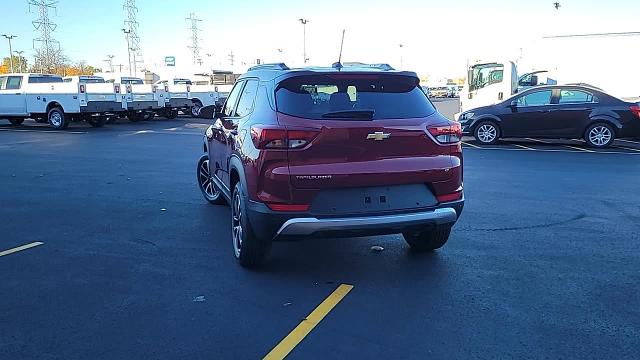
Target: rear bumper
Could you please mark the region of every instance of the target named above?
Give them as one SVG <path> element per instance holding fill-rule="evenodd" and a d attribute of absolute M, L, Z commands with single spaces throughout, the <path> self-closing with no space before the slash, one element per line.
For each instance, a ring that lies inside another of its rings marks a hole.
<path fill-rule="evenodd" d="M 193 104 L 190 99 L 182 98 L 171 98 L 166 102 L 165 106 L 171 108 L 188 108 L 192 106 Z"/>
<path fill-rule="evenodd" d="M 122 108 L 122 103 L 113 101 L 89 101 L 86 106 L 80 106 L 80 112 L 85 113 L 93 113 L 114 112 L 119 112 L 124 111 L 123 106 Z"/>
<path fill-rule="evenodd" d="M 158 108 L 158 102 L 156 101 L 135 101 L 131 102 L 127 102 L 127 109 L 130 110 L 150 110 Z"/>
<path fill-rule="evenodd" d="M 407 214 L 359 217 L 335 218 L 320 219 L 311 217 L 309 218 L 296 218 L 286 221 L 277 232 L 275 236 L 300 236 L 311 235 L 321 232 L 348 231 L 348 232 L 381 228 L 399 229 L 430 224 L 435 226 L 450 225 L 454 224 L 457 220 L 457 213 L 453 208 L 448 207 L 436 209 L 431 211 Z"/>
<path fill-rule="evenodd" d="M 327 217 L 318 217 L 305 213 L 291 213 L 275 212 L 269 209 L 265 204 L 252 201 L 248 202 L 248 217 L 254 232 L 258 237 L 271 240 L 294 240 L 311 237 L 348 237 L 377 235 L 401 233 L 408 230 L 429 227 L 451 227 L 456 223 L 462 212 L 464 204 L 464 198 L 453 202 L 439 204 L 435 207 L 400 213 L 346 215 Z"/>

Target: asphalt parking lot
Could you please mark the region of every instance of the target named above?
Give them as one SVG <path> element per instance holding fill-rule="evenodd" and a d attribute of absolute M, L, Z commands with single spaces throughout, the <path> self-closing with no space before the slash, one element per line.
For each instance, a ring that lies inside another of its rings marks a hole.
<path fill-rule="evenodd" d="M 490 359 L 550 358 L 640 359 L 640 141 L 617 142 L 612 149 L 594 151 L 575 141 L 508 140 L 487 148 L 464 139 L 466 208 L 446 247 L 432 254 L 413 254 L 399 235 L 346 239 L 324 239 L 274 244 L 269 264 L 259 270 L 244 270 L 233 259 L 228 208 L 206 204 L 197 187 L 195 169 L 208 120 L 185 118 L 135 123 L 123 121 L 98 129 L 80 125 L 56 132 L 29 120 L 17 128 L 0 119 L 0 318 L 0 359 L 256 359 L 291 346 L 289 358 Z M 457 107 L 455 99 L 434 102 L 449 117 Z M 307 334 L 298 325 L 317 325 Z M 370 249 L 375 245 L 385 248 L 378 253 Z"/>

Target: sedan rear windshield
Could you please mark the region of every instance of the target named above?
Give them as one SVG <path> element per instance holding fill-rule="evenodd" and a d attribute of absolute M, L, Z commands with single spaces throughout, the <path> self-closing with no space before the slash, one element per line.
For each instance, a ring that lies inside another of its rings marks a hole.
<path fill-rule="evenodd" d="M 419 86 L 419 80 L 414 77 L 402 75 L 376 74 L 348 74 L 309 75 L 293 77 L 280 83 L 276 91 L 276 100 L 277 110 L 282 113 L 293 116 L 312 119 L 363 120 L 401 119 L 425 117 L 435 112 L 435 109 Z"/>

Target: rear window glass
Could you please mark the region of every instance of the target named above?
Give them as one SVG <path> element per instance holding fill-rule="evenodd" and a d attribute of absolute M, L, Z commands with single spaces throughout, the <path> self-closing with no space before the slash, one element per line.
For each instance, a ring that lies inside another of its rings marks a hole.
<path fill-rule="evenodd" d="M 56 76 L 29 76 L 28 83 L 62 83 L 63 81 L 62 77 Z"/>
<path fill-rule="evenodd" d="M 373 74 L 328 74 L 324 75 L 299 76 L 285 80 L 279 84 L 276 93 L 276 104 L 279 112 L 298 117 L 313 119 L 347 119 L 356 118 L 366 120 L 418 118 L 428 116 L 436 111 L 420 87 L 418 79 L 410 76 Z"/>
<path fill-rule="evenodd" d="M 93 77 L 91 78 L 81 78 L 80 77 L 79 82 L 84 83 L 105 83 L 105 80 L 102 78 Z"/>
<path fill-rule="evenodd" d="M 144 84 L 143 80 L 139 79 L 132 79 L 122 78 L 121 80 L 121 84 L 136 84 L 136 85 L 140 84 Z"/>

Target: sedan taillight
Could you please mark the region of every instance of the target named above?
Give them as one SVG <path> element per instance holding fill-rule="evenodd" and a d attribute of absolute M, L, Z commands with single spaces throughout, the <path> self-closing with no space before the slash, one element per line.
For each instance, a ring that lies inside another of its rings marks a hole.
<path fill-rule="evenodd" d="M 311 130 L 288 130 L 276 127 L 265 127 L 257 125 L 251 126 L 251 137 L 255 147 L 259 149 L 291 149 L 302 148 L 308 144 L 317 136 L 318 132 Z"/>
<path fill-rule="evenodd" d="M 431 135 L 435 138 L 438 143 L 445 144 L 452 144 L 460 142 L 462 135 L 461 127 L 460 123 L 454 122 L 449 125 L 441 126 L 432 126 L 427 129 Z"/>
<path fill-rule="evenodd" d="M 637 116 L 636 117 L 640 118 L 640 106 L 638 105 L 633 105 L 629 107 L 631 108 L 630 109 L 633 114 Z"/>

